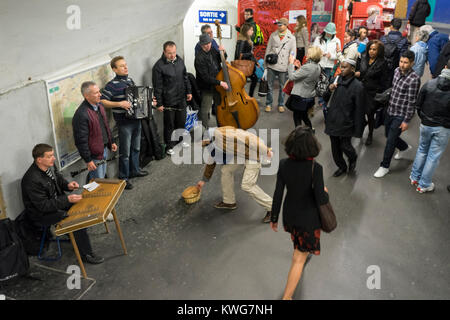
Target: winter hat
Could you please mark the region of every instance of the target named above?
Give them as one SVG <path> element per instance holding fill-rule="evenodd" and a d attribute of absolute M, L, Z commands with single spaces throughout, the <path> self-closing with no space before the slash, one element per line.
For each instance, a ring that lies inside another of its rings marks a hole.
<path fill-rule="evenodd" d="M 324 30 L 324 32 L 329 33 L 327 34 L 335 35 L 336 33 L 336 25 L 333 23 L 331 22 L 327 24 Z"/>
<path fill-rule="evenodd" d="M 209 35 L 207 34 L 202 34 L 201 36 L 200 34 L 199 42 L 200 40 L 200 45 L 206 45 L 210 43 L 211 43 L 211 39 Z"/>

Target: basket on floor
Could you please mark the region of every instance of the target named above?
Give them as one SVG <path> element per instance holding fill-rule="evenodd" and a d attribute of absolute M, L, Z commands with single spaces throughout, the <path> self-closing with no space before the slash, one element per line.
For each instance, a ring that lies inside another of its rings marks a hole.
<path fill-rule="evenodd" d="M 184 200 L 187 204 L 192 204 L 198 201 L 199 201 L 201 193 L 201 192 L 197 186 L 192 186 L 188 187 L 183 191 L 182 196 Z"/>

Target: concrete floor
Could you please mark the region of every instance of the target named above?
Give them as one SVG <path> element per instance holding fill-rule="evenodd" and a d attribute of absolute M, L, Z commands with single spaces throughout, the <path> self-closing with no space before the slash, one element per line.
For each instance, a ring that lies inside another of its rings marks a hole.
<path fill-rule="evenodd" d="M 238 188 L 242 172 L 235 178 L 238 208 L 234 211 L 221 211 L 213 208 L 214 202 L 221 200 L 220 167 L 204 190 L 200 202 L 193 205 L 185 205 L 180 196 L 185 187 L 195 184 L 202 175 L 203 165 L 174 165 L 168 157 L 160 161 L 153 161 L 145 168 L 150 172 L 149 176 L 133 180 L 134 189 L 123 194 L 117 209 L 129 254 L 123 257 L 121 245 L 112 223 L 110 227 L 112 234 L 106 235 L 102 226 L 90 228 L 91 239 L 95 251 L 107 259 L 102 265 L 86 265 L 88 276 L 97 281 L 82 299 L 279 299 L 282 294 L 290 265 L 293 248 L 289 235 L 280 229 L 278 233 L 273 232 L 268 225 L 259 222 L 266 212 Z M 450 299 L 450 266 L 449 233 L 450 195 L 446 188 L 450 181 L 450 147 L 444 154 L 434 176 L 435 192 L 419 195 L 409 183 L 409 174 L 418 144 L 419 118 L 415 117 L 410 128 L 402 137 L 415 149 L 406 159 L 392 162 L 391 173 L 382 179 L 372 178 L 382 158 L 385 142 L 382 129 L 376 130 L 373 145 L 367 148 L 358 138 L 353 141 L 359 155 L 356 176 L 331 177 L 336 168 L 331 156 L 329 139 L 323 132 L 323 114 L 317 109 L 312 121 L 323 149 L 317 160 L 324 166 L 324 176 L 338 220 L 338 228 L 331 234 L 322 234 L 320 256 L 313 257 L 306 267 L 301 281 L 295 294 L 294 299 Z M 294 127 L 292 113 L 264 112 L 264 99 L 259 98 L 261 113 L 256 128 L 279 128 L 282 141 Z M 63 245 L 64 256 L 59 262 L 42 264 L 61 270 L 77 262 L 69 243 Z M 368 266 L 377 265 L 381 272 L 381 289 L 367 289 Z M 261 176 L 257 182 L 268 194 L 273 195 L 276 176 Z M 281 145 L 280 157 L 286 156 Z"/>

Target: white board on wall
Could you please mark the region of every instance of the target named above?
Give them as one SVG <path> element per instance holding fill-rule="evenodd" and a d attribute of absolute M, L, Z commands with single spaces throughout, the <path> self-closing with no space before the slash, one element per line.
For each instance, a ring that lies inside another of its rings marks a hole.
<path fill-rule="evenodd" d="M 110 58 L 109 56 L 101 60 L 91 64 L 80 67 L 74 71 L 66 71 L 65 73 L 52 77 L 45 81 L 54 140 L 54 145 L 58 169 L 63 170 L 80 159 L 80 156 L 74 143 L 72 124 L 72 119 L 75 112 L 84 99 L 81 94 L 80 88 L 82 83 L 86 81 L 95 81 L 101 90 L 114 76 L 114 74 L 109 66 Z"/>
<path fill-rule="evenodd" d="M 220 25 L 222 36 L 222 38 L 227 39 L 231 39 L 232 37 L 232 29 L 231 25 L 222 25 L 224 24 Z M 201 34 L 201 27 L 206 24 L 196 24 L 194 27 L 194 35 L 196 36 L 200 36 Z M 211 26 L 213 33 L 214 38 L 217 38 L 217 30 L 215 25 L 213 24 L 208 24 Z"/>

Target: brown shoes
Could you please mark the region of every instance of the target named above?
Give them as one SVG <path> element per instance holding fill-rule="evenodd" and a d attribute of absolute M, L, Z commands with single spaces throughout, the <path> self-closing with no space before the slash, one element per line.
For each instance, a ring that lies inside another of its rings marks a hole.
<path fill-rule="evenodd" d="M 278 110 L 280 113 L 284 113 L 285 112 L 285 108 L 282 106 L 278 106 Z"/>
<path fill-rule="evenodd" d="M 271 211 L 269 211 L 265 214 L 267 215 L 262 219 L 262 223 L 270 223 L 271 219 Z"/>
<path fill-rule="evenodd" d="M 237 204 L 235 203 L 231 204 L 227 204 L 221 201 L 221 202 L 218 203 L 214 205 L 215 208 L 220 209 L 224 209 L 233 210 L 237 208 Z"/>

